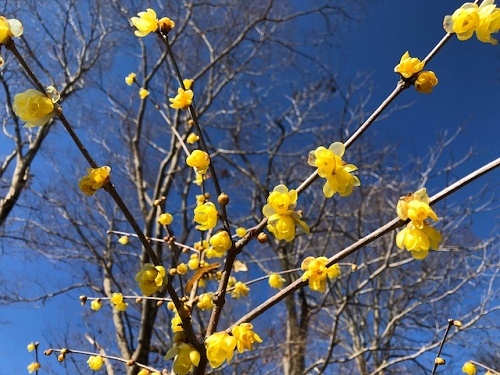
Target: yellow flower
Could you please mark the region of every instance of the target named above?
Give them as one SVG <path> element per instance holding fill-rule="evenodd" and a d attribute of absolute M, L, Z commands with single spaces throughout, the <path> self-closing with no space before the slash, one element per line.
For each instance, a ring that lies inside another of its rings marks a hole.
<path fill-rule="evenodd" d="M 276 273 L 273 272 L 269 274 L 269 277 L 268 282 L 271 287 L 277 289 L 281 289 L 283 284 L 286 280 L 283 277 Z"/>
<path fill-rule="evenodd" d="M 27 369 L 29 373 L 32 373 L 38 371 L 41 367 L 41 365 L 37 362 L 33 362 L 27 366 Z"/>
<path fill-rule="evenodd" d="M 97 311 L 102 307 L 102 303 L 100 299 L 93 299 L 91 303 L 91 309 L 95 311 Z"/>
<path fill-rule="evenodd" d="M 230 236 L 229 235 L 226 231 L 223 230 L 218 232 L 210 238 L 209 242 L 213 247 L 218 257 L 222 257 L 226 251 L 230 249 L 232 245 L 232 241 Z"/>
<path fill-rule="evenodd" d="M 31 351 L 35 350 L 36 346 L 32 341 L 31 343 L 27 345 L 27 349 L 29 352 L 33 352 Z"/>
<path fill-rule="evenodd" d="M 138 17 L 132 17 L 131 20 L 132 24 L 138 29 L 133 33 L 139 37 L 143 37 L 147 35 L 152 32 L 155 32 L 158 28 L 158 22 L 156 13 L 153 9 L 147 8 L 146 12 L 142 12 L 138 13 Z"/>
<path fill-rule="evenodd" d="M 210 164 L 210 159 L 209 154 L 205 152 L 197 149 L 192 152 L 186 159 L 186 164 L 189 166 L 194 168 L 196 173 L 202 175 L 206 173 Z"/>
<path fill-rule="evenodd" d="M 126 84 L 130 86 L 132 85 L 135 80 L 136 76 L 136 73 L 133 73 L 133 72 L 129 74 L 125 79 Z"/>
<path fill-rule="evenodd" d="M 11 37 L 18 37 L 22 35 L 23 31 L 23 27 L 21 23 L 16 19 L 8 19 L 4 17 L 0 16 L 0 44 L 4 44 L 9 41 Z"/>
<path fill-rule="evenodd" d="M 331 279 L 340 276 L 340 268 L 338 264 L 335 264 L 329 267 L 325 266 L 328 262 L 328 258 L 324 257 L 315 258 L 311 256 L 308 257 L 302 262 L 301 269 L 305 271 L 302 277 L 302 281 L 309 281 L 309 287 L 313 290 L 318 291 L 322 293 L 325 292 L 326 286 L 326 279 L 327 277 Z"/>
<path fill-rule="evenodd" d="M 234 284 L 234 288 L 231 293 L 231 297 L 235 299 L 238 299 L 242 297 L 240 296 L 247 296 L 250 290 L 250 288 L 243 283 L 238 281 Z"/>
<path fill-rule="evenodd" d="M 399 248 L 411 251 L 413 257 L 420 260 L 425 258 L 428 254 L 428 249 L 437 249 L 442 239 L 441 233 L 435 229 L 428 226 L 425 222 L 421 229 L 416 227 L 414 223 L 410 222 L 406 227 L 397 234 L 396 239 L 396 243 Z"/>
<path fill-rule="evenodd" d="M 405 78 L 409 78 L 416 73 L 420 72 L 423 68 L 425 63 L 420 61 L 418 58 L 414 58 L 410 57 L 408 50 L 401 58 L 400 63 L 393 70 L 398 73 Z"/>
<path fill-rule="evenodd" d="M 198 366 L 200 359 L 200 353 L 190 344 L 182 342 L 176 342 L 172 348 L 168 351 L 164 358 L 167 360 L 174 358 L 173 367 L 173 372 L 178 375 L 186 375 L 192 370 L 193 366 Z"/>
<path fill-rule="evenodd" d="M 438 218 L 434 211 L 430 208 L 429 203 L 430 201 L 425 188 L 423 188 L 413 193 L 411 193 L 406 196 L 399 199 L 396 209 L 398 216 L 401 220 L 405 220 L 410 219 L 418 229 L 422 229 L 424 225 L 424 221 L 429 217 L 434 221 L 438 221 Z"/>
<path fill-rule="evenodd" d="M 188 261 L 188 265 L 189 269 L 194 270 L 198 268 L 199 268 L 199 264 L 200 262 L 198 254 L 193 254 L 190 256 L 190 260 Z"/>
<path fill-rule="evenodd" d="M 213 302 L 212 298 L 214 293 L 212 292 L 208 292 L 210 293 L 204 293 L 199 296 L 199 300 L 197 304 L 197 307 L 202 310 L 208 310 L 212 309 L 214 305 Z"/>
<path fill-rule="evenodd" d="M 165 225 L 169 225 L 172 223 L 173 219 L 172 215 L 169 213 L 164 213 L 160 215 L 157 221 L 162 225 L 167 226 Z"/>
<path fill-rule="evenodd" d="M 194 80 L 192 79 L 184 79 L 183 82 L 184 88 L 187 90 L 191 89 L 192 85 L 194 82 Z"/>
<path fill-rule="evenodd" d="M 176 268 L 176 270 L 177 274 L 182 275 L 183 275 L 187 274 L 188 270 L 188 266 L 184 263 L 180 263 Z"/>
<path fill-rule="evenodd" d="M 455 33 L 458 39 L 462 41 L 470 38 L 478 26 L 480 21 L 478 9 L 478 5 L 473 3 L 465 3 L 450 16 L 449 15 L 445 16 L 443 23 L 444 29 L 449 33 Z"/>
<path fill-rule="evenodd" d="M 26 122 L 25 127 L 44 126 L 55 114 L 54 107 L 54 103 L 46 94 L 34 89 L 28 89 L 27 91 L 15 95 L 13 105 L 13 110 L 15 113 L 21 120 Z"/>
<path fill-rule="evenodd" d="M 171 101 L 170 107 L 174 108 L 175 109 L 181 109 L 185 110 L 186 109 L 191 105 L 194 94 L 192 90 L 189 89 L 185 90 L 181 88 L 178 88 L 178 94 L 173 98 L 169 98 L 170 103 Z"/>
<path fill-rule="evenodd" d="M 113 293 L 111 298 L 111 302 L 114 304 L 115 308 L 119 311 L 126 311 L 127 305 L 129 304 L 124 302 L 123 295 L 120 293 Z"/>
<path fill-rule="evenodd" d="M 194 133 L 190 133 L 186 140 L 188 144 L 193 144 L 199 140 L 199 136 Z"/>
<path fill-rule="evenodd" d="M 295 211 L 296 203 L 298 197 L 295 190 L 288 191 L 288 188 L 284 185 L 277 185 L 270 194 L 267 200 L 267 204 L 262 209 L 263 215 L 268 218 L 268 222 L 267 229 L 279 240 L 285 239 L 288 243 L 295 238 L 296 232 L 295 228 L 297 224 L 308 235 L 310 232 L 309 228 L 305 222 L 301 220 L 301 214 Z"/>
<path fill-rule="evenodd" d="M 194 209 L 194 221 L 199 224 L 195 228 L 201 231 L 212 229 L 216 226 L 218 217 L 218 213 L 215 206 L 211 201 L 199 206 Z"/>
<path fill-rule="evenodd" d="M 158 26 L 163 33 L 165 34 L 167 33 L 175 27 L 175 22 L 170 19 L 167 17 L 162 17 L 158 22 Z"/>
<path fill-rule="evenodd" d="M 238 227 L 236 230 L 236 235 L 240 237 L 244 237 L 246 235 L 247 231 L 246 229 L 242 227 Z"/>
<path fill-rule="evenodd" d="M 149 375 L 151 374 L 150 371 L 144 368 L 140 370 L 137 374 L 138 375 Z"/>
<path fill-rule="evenodd" d="M 478 26 L 476 30 L 476 36 L 481 42 L 490 43 L 494 45 L 498 44 L 498 41 L 491 37 L 491 33 L 497 33 L 500 29 L 500 9 L 498 9 L 494 3 L 494 0 L 484 0 L 479 7 L 479 15 L 480 21 Z"/>
<path fill-rule="evenodd" d="M 225 360 L 229 363 L 233 356 L 237 341 L 235 337 L 230 335 L 224 331 L 220 332 L 217 332 L 211 335 L 205 340 L 206 354 L 212 368 L 216 368 L 220 366 Z"/>
<path fill-rule="evenodd" d="M 358 168 L 352 164 L 348 164 L 342 160 L 345 150 L 345 145 L 340 142 L 335 142 L 330 145 L 328 149 L 322 146 L 318 147 L 316 150 L 310 151 L 308 159 L 308 164 L 314 167 L 317 167 L 318 175 L 327 180 L 323 187 L 323 192 L 326 198 L 330 198 L 336 193 L 344 197 L 349 196 L 352 192 L 354 186 L 360 186 L 360 179 L 350 174 Z"/>
<path fill-rule="evenodd" d="M 139 91 L 139 95 L 142 100 L 144 100 L 148 95 L 149 97 L 149 91 L 142 87 L 141 87 Z"/>
<path fill-rule="evenodd" d="M 104 166 L 99 168 L 88 168 L 87 171 L 88 175 L 83 177 L 79 182 L 79 186 L 80 190 L 88 196 L 92 196 L 94 193 L 105 185 L 110 181 L 110 172 L 111 168 L 108 166 Z"/>
<path fill-rule="evenodd" d="M 260 343 L 263 341 L 256 333 L 252 331 L 253 325 L 249 323 L 243 323 L 233 328 L 231 332 L 236 339 L 238 353 L 242 353 L 246 350 L 252 350 L 253 343 L 257 342 Z"/>
<path fill-rule="evenodd" d="M 202 174 L 198 173 L 196 173 L 195 180 L 193 180 L 193 184 L 194 183 L 199 186 L 201 186 L 203 182 L 204 178 L 204 176 Z"/>
<path fill-rule="evenodd" d="M 99 356 L 90 356 L 87 362 L 91 370 L 97 371 L 101 369 L 101 368 L 104 363 L 104 361 L 102 357 L 98 355 Z"/>
<path fill-rule="evenodd" d="M 135 279 L 139 284 L 141 291 L 145 296 L 149 296 L 153 294 L 159 290 L 167 281 L 166 276 L 166 272 L 163 266 L 155 266 L 152 264 L 147 263 L 142 266 L 140 271 L 136 274 Z"/>
<path fill-rule="evenodd" d="M 438 84 L 438 80 L 434 72 L 430 71 L 424 71 L 420 72 L 416 79 L 414 84 L 415 86 L 416 91 L 419 92 L 428 94 L 432 92 L 433 88 Z"/>
<path fill-rule="evenodd" d="M 171 320 L 171 326 L 172 330 L 174 333 L 183 331 L 182 322 L 181 318 L 180 317 L 176 311 L 175 314 L 173 318 Z"/>
<path fill-rule="evenodd" d="M 462 368 L 462 372 L 467 374 L 468 375 L 475 375 L 477 371 L 476 366 L 472 363 L 470 362 L 466 362 L 463 366 Z"/>
<path fill-rule="evenodd" d="M 119 243 L 123 245 L 125 245 L 129 243 L 129 237 L 125 235 L 123 236 L 121 236 L 118 240 Z"/>

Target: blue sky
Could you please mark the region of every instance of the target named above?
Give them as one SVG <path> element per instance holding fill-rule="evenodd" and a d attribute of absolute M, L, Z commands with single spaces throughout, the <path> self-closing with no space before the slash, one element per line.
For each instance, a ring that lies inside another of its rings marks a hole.
<path fill-rule="evenodd" d="M 435 72 L 440 82 L 431 95 L 418 94 L 411 88 L 396 100 L 397 105 L 411 104 L 410 108 L 395 112 L 388 118 L 375 124 L 364 136 L 377 133 L 377 137 L 397 140 L 401 146 L 401 157 L 414 151 L 420 154 L 425 153 L 435 140 L 435 135 L 446 130 L 451 134 L 461 124 L 466 128 L 453 147 L 457 158 L 472 146 L 477 155 L 459 169 L 461 176 L 498 157 L 499 116 L 500 48 L 481 43 L 474 38 L 462 43 L 454 37 L 426 68 Z M 339 78 L 340 82 L 347 82 L 359 72 L 369 73 L 374 86 L 368 108 L 373 109 L 392 91 L 399 77 L 392 70 L 407 49 L 412 56 L 424 58 L 444 34 L 441 24 L 444 16 L 453 12 L 462 3 L 454 1 L 421 0 L 417 1 L 379 0 L 368 4 L 358 23 L 353 24 L 344 32 L 340 53 L 332 57 L 335 61 L 334 66 L 340 66 Z M 26 367 L 32 360 L 32 354 L 26 351 L 26 346 L 30 341 L 39 340 L 44 348 L 46 344 L 43 338 L 49 329 L 57 326 L 58 311 L 66 301 L 57 298 L 46 305 L 3 307 L 0 316 L 1 328 L 0 353 L 0 374 L 10 373 L 19 374 L 26 373 Z M 475 228 L 477 235 L 490 235 L 498 214 L 493 213 L 477 221 Z M 499 172 L 495 171 L 490 176 L 475 183 L 464 190 L 463 194 L 472 193 L 486 181 L 499 185 Z M 71 318 L 78 320 L 82 314 L 77 300 L 71 308 L 76 312 Z M 428 186 L 432 193 L 443 186 Z M 54 366 L 55 358 L 50 358 L 50 363 Z"/>

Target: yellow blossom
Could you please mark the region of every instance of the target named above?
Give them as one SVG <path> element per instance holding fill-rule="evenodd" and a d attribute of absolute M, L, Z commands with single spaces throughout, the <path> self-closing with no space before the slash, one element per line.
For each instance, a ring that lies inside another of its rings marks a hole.
<path fill-rule="evenodd" d="M 360 186 L 360 180 L 355 176 L 350 174 L 358 168 L 352 164 L 348 164 L 342 160 L 345 150 L 345 145 L 340 142 L 335 142 L 330 145 L 328 149 L 322 146 L 318 147 L 316 150 L 310 151 L 308 159 L 308 164 L 312 166 L 317 167 L 318 175 L 327 180 L 323 187 L 323 192 L 326 198 L 330 198 L 336 193 L 344 197 L 351 194 L 354 186 Z"/>
<path fill-rule="evenodd" d="M 104 166 L 99 168 L 87 168 L 87 176 L 82 177 L 79 183 L 80 190 L 88 196 L 91 196 L 98 190 L 108 183 L 110 179 L 110 172 L 111 168 L 108 166 Z"/>
<path fill-rule="evenodd" d="M 276 273 L 272 272 L 273 273 L 270 273 L 268 277 L 269 277 L 268 282 L 271 287 L 277 289 L 281 289 L 283 284 L 286 280 L 283 277 Z"/>
<path fill-rule="evenodd" d="M 192 254 L 190 257 L 190 261 L 189 259 L 187 266 L 188 264 L 189 269 L 194 270 L 198 268 L 199 268 L 200 261 L 199 258 L 198 254 Z"/>
<path fill-rule="evenodd" d="M 129 74 L 125 79 L 126 84 L 130 86 L 132 85 L 136 78 L 136 73 L 133 73 L 133 72 Z"/>
<path fill-rule="evenodd" d="M 172 330 L 174 333 L 183 331 L 182 322 L 182 321 L 176 310 L 174 317 L 171 320 L 171 326 Z"/>
<path fill-rule="evenodd" d="M 200 353 L 195 349 L 193 345 L 187 343 L 181 342 L 176 342 L 172 348 L 168 351 L 164 358 L 168 360 L 174 358 L 173 367 L 173 372 L 178 375 L 186 375 L 192 370 L 193 366 L 198 366 L 200 359 Z"/>
<path fill-rule="evenodd" d="M 183 275 L 187 273 L 188 271 L 188 266 L 184 263 L 180 263 L 176 268 L 176 270 L 179 275 Z"/>
<path fill-rule="evenodd" d="M 476 36 L 481 42 L 490 43 L 493 45 L 499 44 L 497 40 L 491 37 L 491 33 L 497 33 L 500 29 L 500 9 L 496 7 L 493 0 L 484 0 L 479 7 L 479 15 L 480 21 L 478 26 L 476 30 Z"/>
<path fill-rule="evenodd" d="M 128 244 L 129 240 L 129 237 L 125 235 L 123 236 L 121 236 L 118 240 L 118 241 L 120 244 L 124 245 Z"/>
<path fill-rule="evenodd" d="M 194 221 L 199 224 L 195 228 L 201 231 L 212 229 L 217 225 L 218 213 L 215 206 L 212 202 L 207 202 L 199 206 L 194 209 Z"/>
<path fill-rule="evenodd" d="M 132 17 L 131 20 L 132 24 L 138 29 L 134 33 L 136 36 L 141 37 L 147 36 L 149 33 L 154 32 L 158 29 L 158 22 L 156 13 L 153 9 L 147 8 L 146 12 L 142 12 L 138 13 L 138 17 Z"/>
<path fill-rule="evenodd" d="M 185 90 L 181 88 L 178 88 L 178 94 L 173 98 L 169 98 L 170 103 L 171 101 L 170 107 L 174 108 L 175 109 L 180 109 L 184 110 L 186 109 L 191 105 L 194 94 L 192 90 L 189 89 Z"/>
<path fill-rule="evenodd" d="M 175 27 L 175 22 L 170 19 L 167 17 L 162 17 L 158 22 L 158 26 L 163 33 L 165 34 L 167 33 Z"/>
<path fill-rule="evenodd" d="M 397 234 L 396 239 L 396 243 L 399 248 L 411 251 L 413 257 L 420 260 L 425 258 L 428 254 L 428 249 L 437 249 L 442 239 L 441 233 L 435 229 L 424 223 L 422 228 L 417 228 L 413 222 L 410 222 L 406 227 Z"/>
<path fill-rule="evenodd" d="M 141 87 L 139 91 L 139 95 L 142 100 L 144 100 L 148 95 L 149 97 L 149 91 L 142 87 Z"/>
<path fill-rule="evenodd" d="M 218 232 L 210 238 L 209 243 L 213 246 L 216 253 L 217 253 L 218 257 L 222 257 L 226 251 L 230 249 L 232 245 L 232 241 L 231 238 L 228 233 L 224 230 Z"/>
<path fill-rule="evenodd" d="M 477 371 L 476 366 L 472 363 L 470 362 L 466 362 L 463 366 L 462 368 L 462 372 L 467 374 L 468 375 L 475 375 Z"/>
<path fill-rule="evenodd" d="M 244 227 L 238 227 L 236 230 L 236 235 L 240 237 L 244 237 L 246 235 L 247 231 Z"/>
<path fill-rule="evenodd" d="M 242 297 L 240 296 L 247 296 L 250 290 L 250 288 L 246 285 L 243 283 L 238 281 L 234 284 L 234 288 L 231 293 L 231 297 L 235 299 L 238 299 Z"/>
<path fill-rule="evenodd" d="M 193 181 L 196 185 L 201 186 L 203 182 L 204 179 L 204 175 L 203 175 L 199 173 L 195 173 L 195 175 L 196 175 L 194 180 Z"/>
<path fill-rule="evenodd" d="M 208 310 L 212 309 L 214 305 L 213 302 L 212 298 L 214 293 L 212 292 L 208 292 L 210 293 L 204 293 L 199 296 L 199 300 L 197 304 L 197 307 L 202 310 Z"/>
<path fill-rule="evenodd" d="M 295 238 L 296 232 L 295 228 L 297 224 L 308 235 L 310 232 L 309 228 L 305 222 L 301 220 L 301 214 L 295 211 L 296 203 L 298 196 L 295 190 L 290 190 L 284 185 L 277 185 L 270 194 L 267 200 L 267 204 L 263 207 L 262 212 L 268 219 L 267 229 L 279 240 L 285 239 L 288 243 Z"/>
<path fill-rule="evenodd" d="M 171 224 L 173 220 L 173 216 L 169 213 L 162 213 L 158 218 L 158 223 L 165 226 Z"/>
<path fill-rule="evenodd" d="M 237 342 L 235 337 L 230 335 L 227 332 L 223 331 L 221 332 L 217 332 L 211 335 L 205 340 L 206 354 L 212 368 L 216 368 L 220 366 L 225 360 L 229 363 L 233 356 L 234 352 Z"/>
<path fill-rule="evenodd" d="M 33 362 L 27 366 L 27 369 L 29 373 L 32 373 L 38 371 L 41 367 L 41 365 L 37 362 Z"/>
<path fill-rule="evenodd" d="M 430 71 L 423 71 L 421 72 L 420 72 L 416 79 L 414 83 L 416 91 L 419 92 L 428 94 L 432 92 L 433 88 L 438 84 L 438 80 L 434 72 Z"/>
<path fill-rule="evenodd" d="M 253 325 L 249 323 L 243 323 L 233 328 L 231 332 L 236 339 L 238 353 L 242 353 L 246 350 L 252 350 L 253 343 L 257 342 L 260 343 L 263 341 L 256 333 L 252 331 Z"/>
<path fill-rule="evenodd" d="M 399 64 L 393 70 L 398 73 L 405 78 L 409 78 L 416 73 L 420 72 L 424 68 L 425 63 L 420 61 L 418 58 L 414 58 L 410 57 L 408 50 L 401 58 Z"/>
<path fill-rule="evenodd" d="M 396 209 L 398 216 L 401 220 L 405 220 L 410 219 L 418 229 L 422 229 L 424 225 L 424 221 L 428 218 L 438 222 L 438 218 L 434 211 L 429 206 L 430 201 L 425 188 L 423 188 L 413 193 L 411 193 L 406 196 L 399 199 Z"/>
<path fill-rule="evenodd" d="M 91 303 L 91 309 L 95 311 L 97 311 L 102 307 L 102 303 L 100 299 L 93 299 Z"/>
<path fill-rule="evenodd" d="M 140 370 L 137 374 L 138 375 L 151 375 L 149 370 L 144 368 Z"/>
<path fill-rule="evenodd" d="M 135 279 L 139 284 L 141 291 L 145 296 L 149 296 L 153 294 L 161 288 L 167 281 L 166 276 L 166 272 L 163 266 L 155 266 L 152 264 L 147 263 L 142 266 L 140 271 L 136 274 Z"/>
<path fill-rule="evenodd" d="M 129 304 L 124 302 L 123 295 L 120 293 L 113 293 L 111 299 L 111 301 L 115 307 L 118 311 L 126 311 L 127 305 Z"/>
<path fill-rule="evenodd" d="M 192 79 L 184 79 L 183 82 L 184 88 L 187 90 L 191 89 L 192 85 L 194 82 L 194 80 Z"/>
<path fill-rule="evenodd" d="M 194 133 L 190 133 L 186 140 L 188 144 L 193 144 L 199 140 L 199 136 Z"/>
<path fill-rule="evenodd" d="M 189 166 L 194 168 L 197 174 L 201 174 L 202 175 L 206 173 L 210 164 L 210 159 L 209 154 L 205 152 L 197 149 L 192 152 L 186 159 L 186 164 Z"/>
<path fill-rule="evenodd" d="M 447 32 L 451 33 L 455 33 L 458 39 L 462 41 L 467 40 L 471 37 L 476 29 L 479 25 L 480 19 L 478 9 L 478 5 L 470 2 L 464 4 L 458 9 L 450 16 L 445 16 L 443 23 L 444 28 Z"/>
<path fill-rule="evenodd" d="M 9 41 L 11 37 L 18 37 L 22 35 L 23 31 L 23 27 L 21 23 L 16 19 L 8 19 L 0 15 L 0 44 L 4 44 Z"/>
<path fill-rule="evenodd" d="M 325 292 L 326 286 L 326 279 L 327 277 L 331 279 L 340 276 L 340 268 L 338 264 L 335 264 L 329 267 L 325 266 L 328 262 L 328 258 L 324 257 L 315 258 L 311 256 L 308 257 L 302 262 L 301 269 L 305 271 L 302 277 L 302 281 L 308 281 L 311 289 L 322 293 Z"/>
<path fill-rule="evenodd" d="M 90 356 L 87 362 L 91 370 L 97 371 L 101 369 L 101 368 L 104 363 L 104 361 L 102 357 L 98 355 L 99 356 Z"/>
<path fill-rule="evenodd" d="M 13 110 L 15 113 L 21 120 L 26 122 L 25 127 L 43 126 L 55 115 L 54 106 L 54 102 L 46 94 L 34 89 L 28 89 L 27 91 L 14 95 Z"/>

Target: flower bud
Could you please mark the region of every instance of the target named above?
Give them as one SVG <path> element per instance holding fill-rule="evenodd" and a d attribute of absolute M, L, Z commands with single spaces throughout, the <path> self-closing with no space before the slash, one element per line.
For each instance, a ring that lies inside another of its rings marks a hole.
<path fill-rule="evenodd" d="M 86 304 L 88 297 L 84 295 L 81 295 L 79 298 L 79 299 L 81 302 L 81 304 L 82 306 Z"/>
<path fill-rule="evenodd" d="M 261 243 L 266 243 L 268 240 L 268 235 L 265 233 L 261 232 L 257 237 L 258 242 Z"/>
<path fill-rule="evenodd" d="M 218 202 L 219 204 L 224 206 L 228 204 L 229 202 L 229 196 L 225 193 L 221 193 L 218 197 Z"/>
<path fill-rule="evenodd" d="M 435 364 L 438 365 L 443 365 L 447 362 L 442 358 L 440 357 L 436 357 L 435 360 Z"/>

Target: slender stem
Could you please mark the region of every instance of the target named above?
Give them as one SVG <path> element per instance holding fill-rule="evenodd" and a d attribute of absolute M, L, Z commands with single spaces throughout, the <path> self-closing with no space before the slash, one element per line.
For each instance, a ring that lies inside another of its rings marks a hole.
<path fill-rule="evenodd" d="M 45 88 L 35 75 L 17 49 L 17 48 L 12 38 L 4 44 L 6 48 L 12 52 L 18 61 L 29 76 L 35 85 L 41 92 L 45 93 L 46 88 Z"/>
<path fill-rule="evenodd" d="M 448 325 L 446 329 L 442 340 L 439 347 L 438 352 L 436 356 L 436 359 L 439 358 L 441 353 L 448 334 L 451 328 L 454 324 L 453 321 L 454 323 L 453 319 L 448 319 Z M 435 375 L 435 371 L 436 371 L 439 365 L 437 361 L 435 361 L 431 375 Z"/>

